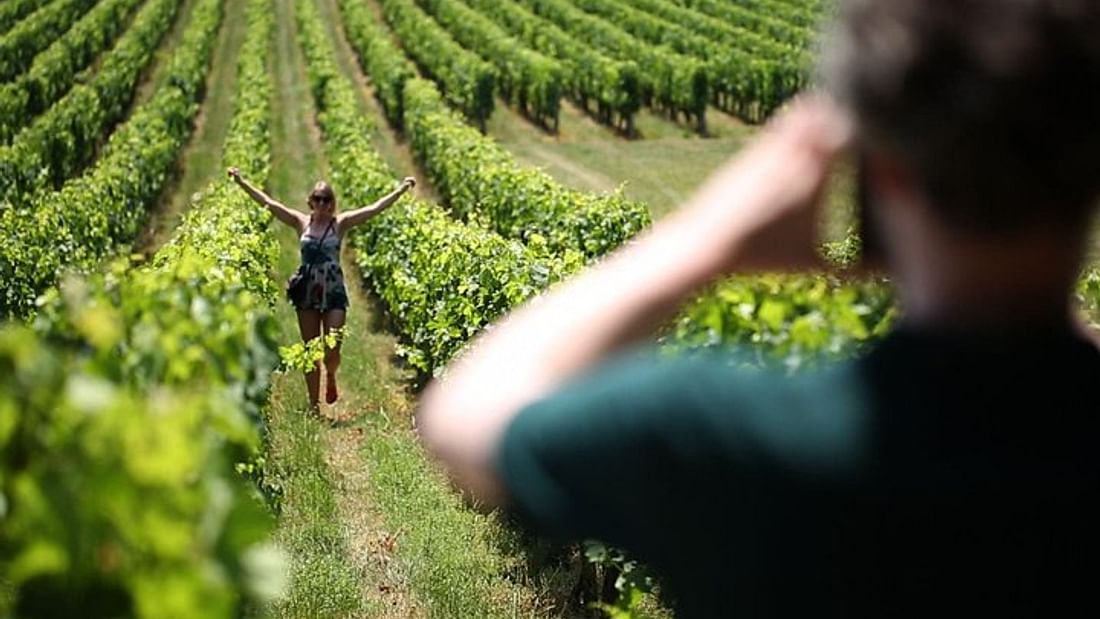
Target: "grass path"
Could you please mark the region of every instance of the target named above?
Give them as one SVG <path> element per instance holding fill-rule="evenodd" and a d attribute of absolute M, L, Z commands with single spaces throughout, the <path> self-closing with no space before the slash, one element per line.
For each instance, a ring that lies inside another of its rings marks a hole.
<path fill-rule="evenodd" d="M 304 381 L 299 373 L 289 372 L 275 376 L 268 413 L 269 437 L 267 475 L 275 481 L 282 493 L 276 538 L 291 556 L 291 581 L 289 597 L 275 609 L 274 617 L 293 618 L 364 616 L 368 605 L 360 587 L 360 576 L 350 562 L 348 536 L 340 522 L 331 477 L 324 459 L 320 423 L 308 415 Z M 272 134 L 272 164 L 268 190 L 289 205 L 301 205 L 294 197 L 305 195 L 311 183 L 324 172 L 316 135 L 306 124 L 313 112 L 296 45 L 291 4 L 286 0 L 276 0 L 277 22 L 272 65 L 275 81 Z M 277 277 L 283 279 L 297 266 L 295 234 L 284 228 L 279 235 L 282 247 Z M 287 345 L 299 340 L 294 312 L 282 303 L 277 310 L 281 341 Z"/>
<path fill-rule="evenodd" d="M 353 309 L 349 314 L 349 337 L 345 344 L 341 403 L 324 413 L 336 422 L 322 428 L 318 436 L 323 453 L 312 458 L 318 486 L 327 485 L 333 500 L 326 513 L 337 515 L 344 536 L 329 551 L 347 558 L 345 571 L 360 579 L 363 604 L 357 611 L 347 607 L 341 616 L 362 612 L 364 616 L 509 617 L 590 616 L 590 611 L 570 604 L 578 579 L 578 562 L 562 562 L 560 552 L 540 547 L 495 514 L 483 514 L 467 507 L 420 447 L 412 427 L 412 400 L 407 391 L 408 380 L 394 364 L 395 341 L 382 331 L 383 315 L 359 289 L 357 276 L 348 270 Z M 407 150 L 390 132 L 351 51 L 342 38 L 338 10 L 331 0 L 319 0 L 320 15 L 330 33 L 340 70 L 354 83 L 360 110 L 371 117 L 379 129 L 371 136 L 400 176 L 410 172 Z M 279 385 L 301 403 L 303 387 L 301 377 L 295 376 Z M 308 105 L 277 112 L 281 119 L 303 116 Z M 284 168 L 304 171 L 305 165 L 284 166 L 275 161 L 276 179 Z M 316 527 L 324 514 L 316 511 L 308 520 Z M 300 547 L 292 552 L 318 555 L 316 550 Z M 296 589 L 321 591 L 320 582 Z M 305 616 L 309 612 L 286 612 L 281 616 Z M 296 535 L 280 538 L 291 547 Z M 344 575 L 329 576 L 328 582 L 340 582 Z M 317 599 L 317 592 L 295 599 Z M 295 180 L 303 196 L 307 185 Z M 283 434 L 273 425 L 272 437 Z"/>
<path fill-rule="evenodd" d="M 299 618 L 334 617 L 415 617 L 424 615 L 391 561 L 393 537 L 380 526 L 366 497 L 369 478 L 357 455 L 366 434 L 356 418 L 383 410 L 408 408 L 398 374 L 387 362 L 394 352 L 392 339 L 372 332 L 370 307 L 358 285 L 358 273 L 347 271 L 352 305 L 348 317 L 349 338 L 344 347 L 344 364 L 341 371 L 341 401 L 323 409 L 324 421 L 308 415 L 304 380 L 297 371 L 277 375 L 274 382 L 269 413 L 269 471 L 283 491 L 277 538 L 291 555 L 292 584 L 289 598 L 275 610 L 275 617 Z M 290 205 L 299 206 L 314 181 L 328 172 L 320 147 L 307 81 L 296 42 L 292 0 L 276 0 L 278 22 L 273 61 L 277 92 L 274 104 L 273 155 L 270 192 Z M 282 247 L 278 276 L 284 279 L 298 264 L 297 238 L 288 228 L 279 233 Z M 295 313 L 285 304 L 277 308 L 281 340 L 287 345 L 299 340 Z"/>
<path fill-rule="evenodd" d="M 210 65 L 211 69 L 206 82 L 206 94 L 195 122 L 195 129 L 179 160 L 176 176 L 167 186 L 151 215 L 149 223 L 136 241 L 135 250 L 150 256 L 170 238 L 196 194 L 220 173 L 219 169 L 224 143 L 233 111 L 233 95 L 237 87 L 237 63 L 235 59 L 243 42 L 246 27 L 243 2 L 231 2 L 224 5 L 224 13 Z"/>
<path fill-rule="evenodd" d="M 162 38 L 151 60 L 143 70 L 132 102 L 130 111 L 144 103 L 152 97 L 164 75 L 158 68 L 169 62 L 191 17 L 196 0 L 181 0 L 176 14 L 175 21 Z M 97 55 L 93 64 L 94 70 L 98 72 L 107 52 Z M 132 22 L 141 8 L 128 15 L 128 20 Z"/>

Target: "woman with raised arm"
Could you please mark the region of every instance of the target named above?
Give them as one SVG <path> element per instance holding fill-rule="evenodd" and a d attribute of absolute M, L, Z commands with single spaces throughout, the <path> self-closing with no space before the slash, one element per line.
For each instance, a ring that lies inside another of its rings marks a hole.
<path fill-rule="evenodd" d="M 302 338 L 306 342 L 344 326 L 349 302 L 340 261 L 341 242 L 347 231 L 379 214 L 394 203 L 415 184 L 415 177 L 405 177 L 395 190 L 368 206 L 338 214 L 335 195 L 331 185 L 319 180 L 308 195 L 309 215 L 287 207 L 241 177 L 239 170 L 233 166 L 227 173 L 248 195 L 271 211 L 276 218 L 294 229 L 300 237 L 301 263 L 288 288 L 291 303 L 295 306 Z M 326 389 L 326 402 L 332 405 L 338 398 L 336 373 L 340 363 L 340 342 L 338 338 L 335 347 L 326 350 L 324 363 L 327 374 Z M 320 369 L 319 365 L 305 376 L 311 409 L 319 408 Z"/>

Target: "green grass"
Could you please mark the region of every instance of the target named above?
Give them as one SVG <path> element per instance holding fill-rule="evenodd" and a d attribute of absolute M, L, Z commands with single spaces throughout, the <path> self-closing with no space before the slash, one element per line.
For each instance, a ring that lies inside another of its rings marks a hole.
<path fill-rule="evenodd" d="M 396 553 L 401 568 L 433 617 L 490 617 L 545 616 L 552 612 L 549 596 L 538 595 L 539 583 L 524 582 L 525 560 L 520 554 L 502 552 L 501 546 L 517 546 L 516 533 L 506 527 L 494 516 L 481 514 L 468 508 L 429 461 L 410 430 L 399 422 L 391 423 L 383 416 L 368 419 L 367 431 L 370 437 L 363 445 L 362 456 L 371 478 L 370 501 L 378 507 L 384 521 L 397 530 Z"/>
<path fill-rule="evenodd" d="M 405 391 L 402 373 L 389 362 L 395 348 L 393 337 L 372 329 L 373 310 L 364 299 L 352 268 L 347 271 L 350 298 L 352 302 L 348 318 L 348 335 L 343 348 L 343 361 L 340 372 L 341 399 L 325 413 L 335 421 L 323 427 L 321 433 L 328 478 L 333 484 L 337 518 L 348 543 L 347 561 L 358 576 L 357 587 L 367 601 L 367 616 L 405 618 L 424 615 L 421 604 L 410 588 L 408 574 L 392 556 L 396 535 L 382 520 L 370 491 L 375 481 L 359 455 L 363 444 L 376 439 L 370 428 L 371 420 L 378 417 L 406 415 L 411 407 Z"/>
<path fill-rule="evenodd" d="M 268 415 L 271 440 L 268 472 L 281 489 L 282 497 L 276 539 L 289 554 L 291 566 L 291 585 L 287 598 L 275 608 L 274 616 L 303 618 L 360 616 L 369 610 L 360 588 L 361 576 L 348 558 L 348 544 L 340 521 L 333 484 L 326 465 L 318 421 L 308 415 L 301 376 L 295 373 L 278 377 L 273 392 L 273 401 Z"/>
<path fill-rule="evenodd" d="M 713 136 L 704 138 L 694 133 L 686 126 L 675 124 L 644 109 L 636 119 L 641 138 L 627 140 L 584 114 L 577 108 L 563 101 L 560 130 L 556 136 L 542 131 L 501 102 L 488 122 L 488 133 L 516 156 L 521 163 L 542 168 L 565 185 L 590 191 L 610 191 L 625 183 L 625 194 L 648 205 L 654 218 L 659 218 L 687 199 L 693 190 L 715 169 L 735 153 L 756 130 L 714 110 L 708 115 Z"/>
<path fill-rule="evenodd" d="M 460 617 L 552 616 L 578 610 L 569 607 L 567 597 L 576 577 L 548 562 L 546 566 L 535 566 L 518 533 L 494 516 L 483 515 L 466 505 L 422 450 L 411 427 L 411 402 L 404 393 L 399 374 L 388 361 L 394 350 L 392 338 L 353 327 L 345 349 L 345 358 L 354 379 L 366 396 L 352 430 L 363 439 L 342 445 L 357 445 L 357 457 L 343 468 L 363 472 L 360 486 L 366 493 L 363 510 L 370 512 L 380 533 L 374 538 L 379 543 L 369 546 L 386 588 L 407 586 L 406 600 L 413 600 L 417 609 L 429 616 Z M 372 117 L 380 130 L 372 138 L 381 151 L 389 150 L 389 161 L 411 161 L 406 148 L 388 130 L 379 108 L 363 84 L 357 65 L 339 30 L 333 27 L 339 14 L 331 0 L 318 2 L 336 45 L 338 65 L 346 76 L 361 84 L 358 90 L 360 109 Z M 359 360 L 373 360 L 373 366 L 356 370 L 352 364 Z"/>
<path fill-rule="evenodd" d="M 291 582 L 288 597 L 273 610 L 276 617 L 311 619 L 318 617 L 359 617 L 371 611 L 361 589 L 362 576 L 348 556 L 348 540 L 340 520 L 331 471 L 327 467 L 320 421 L 309 416 L 303 377 L 295 371 L 275 376 L 268 415 L 269 443 L 267 474 L 282 492 L 276 539 L 290 554 Z M 293 19 L 288 0 L 277 0 L 277 29 L 273 67 L 277 92 L 273 106 L 273 157 L 269 190 L 292 205 L 294 196 L 304 196 L 321 171 L 322 163 L 315 143 L 310 140 L 308 120 L 313 114 L 293 31 Z M 280 232 L 282 251 L 277 277 L 284 278 L 297 266 L 297 241 L 292 231 L 285 229 Z M 281 340 L 288 345 L 299 340 L 296 317 L 291 307 L 281 303 L 277 311 Z"/>

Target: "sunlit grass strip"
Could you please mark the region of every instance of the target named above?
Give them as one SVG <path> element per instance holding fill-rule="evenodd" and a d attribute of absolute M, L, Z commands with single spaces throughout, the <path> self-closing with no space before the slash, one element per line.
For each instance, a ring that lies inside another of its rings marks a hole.
<path fill-rule="evenodd" d="M 349 618 L 377 616 L 365 597 L 364 577 L 351 554 L 347 524 L 341 520 L 337 498 L 341 492 L 336 474 L 327 463 L 324 436 L 330 430 L 309 412 L 301 371 L 290 369 L 274 377 L 270 401 L 265 412 L 268 428 L 264 478 L 277 496 L 278 514 L 276 540 L 288 552 L 291 578 L 288 593 L 271 611 L 275 619 Z M 282 199 L 293 200 L 285 192 L 320 176 L 322 166 L 313 149 L 309 91 L 303 87 L 302 69 L 294 35 L 292 1 L 276 0 L 274 13 L 277 23 L 272 63 L 276 92 L 273 104 L 276 115 L 273 127 L 273 163 L 267 186 Z M 284 276 L 296 269 L 300 260 L 296 236 L 275 222 L 282 240 L 278 273 Z M 300 341 L 295 311 L 282 301 L 275 309 L 282 345 Z M 346 361 L 356 354 L 361 334 L 356 331 L 343 348 Z M 342 397 L 347 400 L 350 366 L 345 365 Z M 354 309 L 349 318 L 349 327 L 357 328 Z"/>
<path fill-rule="evenodd" d="M 338 493 L 332 471 L 326 462 L 322 434 L 325 430 L 315 417 L 309 414 L 300 372 L 291 372 L 276 380 L 267 412 L 269 436 L 265 466 L 265 479 L 277 493 L 279 504 L 277 539 L 288 553 L 291 579 L 287 595 L 273 609 L 275 617 L 290 619 L 312 619 L 316 617 L 346 617 L 371 616 L 362 594 L 361 577 L 350 556 L 345 526 L 341 521 L 336 498 Z M 283 340 L 294 336 L 293 312 L 287 311 L 280 316 L 284 331 Z M 354 344 L 349 343 L 344 356 L 354 355 Z"/>
<path fill-rule="evenodd" d="M 417 596 L 435 617 L 501 617 L 532 608 L 532 593 L 507 580 L 520 571 L 520 559 L 503 555 L 497 547 L 508 535 L 496 521 L 463 508 L 460 501 L 437 472 L 432 471 L 422 450 L 407 430 L 373 432 L 367 442 L 377 452 L 369 456 L 372 502 L 382 514 L 388 529 L 395 532 L 397 557 Z M 335 68 L 332 48 L 311 2 L 298 4 L 299 27 L 319 110 L 319 118 L 336 188 L 347 187 L 341 199 L 358 205 L 391 189 L 397 179 L 366 140 L 372 126 L 358 111 L 351 82 Z M 436 280 L 429 268 L 446 275 L 449 261 L 473 269 L 474 262 L 457 260 L 460 252 L 482 256 L 490 264 L 480 267 L 484 275 L 500 255 L 485 255 L 477 245 L 506 248 L 508 260 L 526 257 L 522 246 L 452 221 L 430 204 L 409 200 L 370 223 L 361 238 L 389 236 L 395 243 L 376 253 L 378 261 L 396 264 L 383 270 L 361 254 L 361 260 L 374 268 L 370 275 L 376 286 L 390 286 L 376 280 L 394 276 L 403 290 L 421 295 L 435 292 L 410 281 L 414 274 L 425 274 L 428 284 Z M 404 323 L 406 309 L 415 311 L 416 297 L 401 298 L 382 294 L 391 312 Z M 394 252 L 396 243 L 414 247 L 414 259 Z M 443 292 L 461 303 L 462 296 L 442 279 Z M 383 241 L 356 241 L 361 251 L 369 243 L 380 245 Z M 464 296 L 477 298 L 481 293 L 471 290 Z M 446 310 L 437 315 L 436 322 L 447 316 Z M 466 277 L 457 284 L 469 285 Z M 531 285 L 518 280 L 515 285 Z"/>

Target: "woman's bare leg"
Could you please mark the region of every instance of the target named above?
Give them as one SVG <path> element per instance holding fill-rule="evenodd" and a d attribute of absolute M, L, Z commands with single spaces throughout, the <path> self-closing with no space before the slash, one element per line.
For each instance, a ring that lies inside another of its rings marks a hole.
<path fill-rule="evenodd" d="M 341 353 L 340 349 L 342 342 L 338 336 L 335 347 L 326 349 L 325 364 L 327 372 L 326 391 L 326 402 L 332 405 L 338 398 L 338 393 L 336 379 L 336 374 L 341 361 Z M 325 335 L 335 329 L 343 329 L 346 321 L 346 310 L 329 310 L 324 315 L 323 321 Z"/>
<path fill-rule="evenodd" d="M 300 331 L 303 342 L 307 342 L 320 336 L 322 331 L 322 316 L 320 311 L 314 310 L 297 310 Z M 306 373 L 305 376 L 310 405 L 311 409 L 315 410 L 319 409 L 320 373 L 320 363 L 317 363 L 314 370 Z"/>

